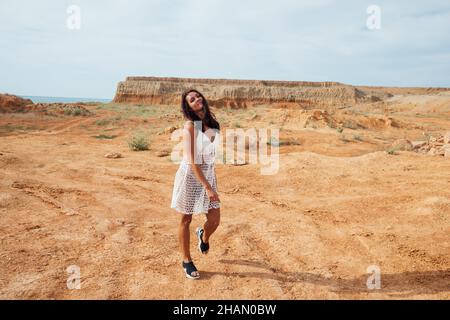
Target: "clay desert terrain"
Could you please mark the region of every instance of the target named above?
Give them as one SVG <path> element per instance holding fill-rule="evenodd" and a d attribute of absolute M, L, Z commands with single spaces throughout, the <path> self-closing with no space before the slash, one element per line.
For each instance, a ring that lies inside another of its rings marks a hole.
<path fill-rule="evenodd" d="M 109 103 L 38 104 L 10 95 L 0 95 L 0 298 L 5 299 L 450 299 L 450 89 L 358 87 L 330 83 L 267 84 L 263 83 L 222 83 L 218 82 L 188 83 L 204 93 L 224 131 L 229 128 L 279 128 L 279 171 L 272 175 L 261 175 L 259 164 L 236 165 L 231 163 L 217 164 L 218 189 L 221 202 L 221 225 L 211 238 L 209 255 L 201 255 L 196 248 L 194 229 L 205 221 L 204 215 L 194 216 L 191 228 L 191 247 L 193 259 L 201 275 L 199 280 L 188 280 L 183 274 L 177 236 L 180 214 L 169 208 L 177 163 L 171 161 L 170 153 L 178 141 L 171 141 L 171 133 L 184 124 L 178 100 L 184 87 L 177 82 L 134 78 L 120 83 L 115 99 Z M 127 144 L 137 133 L 149 138 L 148 150 L 134 151 Z M 382 287 L 373 289 L 367 287 L 370 265 L 379 267 Z M 79 289 L 68 289 L 69 266 L 79 266 L 81 284 Z M 305 87 L 298 97 L 287 97 L 291 85 Z"/>

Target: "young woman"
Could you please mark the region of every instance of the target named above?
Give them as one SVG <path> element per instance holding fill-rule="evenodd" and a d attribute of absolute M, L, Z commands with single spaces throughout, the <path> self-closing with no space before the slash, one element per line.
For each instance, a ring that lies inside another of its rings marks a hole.
<path fill-rule="evenodd" d="M 193 88 L 182 93 L 181 110 L 186 121 L 183 130 L 183 144 L 184 148 L 183 157 L 175 177 L 172 198 L 171 207 L 182 214 L 178 234 L 183 260 L 182 264 L 186 277 L 192 279 L 198 279 L 200 275 L 192 260 L 190 253 L 190 225 L 193 214 L 206 214 L 206 221 L 203 226 L 196 229 L 196 234 L 198 241 L 198 250 L 205 255 L 209 249 L 209 241 L 210 237 L 218 227 L 220 220 L 220 203 L 217 186 L 217 179 L 215 171 L 215 153 L 214 142 L 220 126 L 214 115 L 210 110 L 207 101 L 201 93 Z"/>

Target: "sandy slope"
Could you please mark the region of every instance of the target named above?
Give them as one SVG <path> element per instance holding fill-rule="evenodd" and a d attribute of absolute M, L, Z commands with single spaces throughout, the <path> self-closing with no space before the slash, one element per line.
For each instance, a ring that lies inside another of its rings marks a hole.
<path fill-rule="evenodd" d="M 14 130 L 0 135 L 0 298 L 129 298 L 148 299 L 253 298 L 257 299 L 368 298 L 448 299 L 450 295 L 450 160 L 403 151 L 393 156 L 384 151 L 389 142 L 399 137 L 420 138 L 423 131 L 438 132 L 450 127 L 447 115 L 413 118 L 415 111 L 399 114 L 397 118 L 414 125 L 407 128 L 343 130 L 348 142 L 333 128 L 301 128 L 302 112 L 281 110 L 217 112 L 219 118 L 225 125 L 239 121 L 241 126 L 283 125 L 282 138 L 299 138 L 300 145 L 281 146 L 280 171 L 272 176 L 261 176 L 258 165 L 217 165 L 223 222 L 212 239 L 210 254 L 202 257 L 192 246 L 194 260 L 201 273 L 201 281 L 186 280 L 181 269 L 176 234 L 179 215 L 169 208 L 174 175 L 178 167 L 166 157 L 157 157 L 156 152 L 174 145 L 169 134 L 156 134 L 166 127 L 180 122 L 176 108 L 167 114 L 160 107 L 154 116 L 134 117 L 99 126 L 96 121 L 114 116 L 116 111 L 92 108 L 94 117 L 38 117 L 31 114 L 5 114 L 0 116 L 0 125 L 20 125 L 23 130 Z M 139 125 L 153 135 L 150 151 L 134 152 L 128 149 L 125 139 L 130 130 Z M 81 290 L 68 290 L 66 267 L 77 264 L 81 269 Z M 370 264 L 381 267 L 382 289 L 368 290 L 366 284 Z M 122 159 L 106 159 L 103 154 L 112 151 L 123 153 Z M 100 133 L 118 136 L 105 141 L 91 137 Z M 204 216 L 195 216 L 191 231 L 204 220 Z M 257 116 L 253 122 L 247 120 L 256 112 Z M 358 134 L 363 141 L 352 139 Z"/>

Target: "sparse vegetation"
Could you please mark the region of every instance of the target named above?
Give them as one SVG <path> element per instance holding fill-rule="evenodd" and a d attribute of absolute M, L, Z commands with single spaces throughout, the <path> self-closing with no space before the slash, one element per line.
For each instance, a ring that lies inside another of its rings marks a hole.
<path fill-rule="evenodd" d="M 277 142 L 275 138 L 274 144 L 275 143 L 274 145 L 278 144 L 279 146 L 288 145 L 301 145 L 300 141 L 298 139 L 294 139 L 288 138 L 290 139 L 279 139 Z M 269 142 L 268 144 L 270 144 Z"/>
<path fill-rule="evenodd" d="M 423 133 L 425 140 L 428 142 L 426 143 L 430 142 L 430 138 L 433 136 L 427 132 L 425 132 Z"/>
<path fill-rule="evenodd" d="M 301 145 L 300 141 L 299 141 L 296 139 L 279 139 L 272 137 L 270 137 L 270 138 L 267 142 L 268 145 L 275 146 L 297 146 Z"/>
<path fill-rule="evenodd" d="M 339 127 L 336 129 L 338 133 L 342 133 L 343 131 L 343 127 Z"/>
<path fill-rule="evenodd" d="M 106 125 L 111 123 L 112 122 L 108 119 L 100 119 L 95 121 L 95 125 L 101 126 Z"/>
<path fill-rule="evenodd" d="M 386 150 L 387 154 L 392 155 L 396 155 L 397 153 L 395 152 L 399 149 L 395 147 L 390 147 L 392 148 L 389 148 Z"/>
<path fill-rule="evenodd" d="M 109 103 L 97 107 L 97 109 L 108 110 L 116 112 L 121 119 L 127 119 L 131 117 L 142 117 L 146 118 L 160 116 L 171 116 L 178 115 L 179 110 L 175 108 L 162 108 L 161 106 L 143 105 L 133 105 L 123 104 Z"/>
<path fill-rule="evenodd" d="M 135 131 L 128 139 L 128 145 L 131 150 L 135 151 L 139 151 L 148 150 L 149 148 L 150 143 L 147 134 L 146 134 L 142 131 Z"/>
<path fill-rule="evenodd" d="M 123 119 L 122 115 L 119 114 L 108 118 L 103 118 L 95 121 L 95 125 L 102 126 L 108 125 L 110 124 L 114 124 L 122 120 L 124 120 Z"/>
<path fill-rule="evenodd" d="M 358 135 L 353 135 L 353 139 L 359 141 L 363 141 L 362 137 Z"/>
<path fill-rule="evenodd" d="M 348 119 L 346 119 L 343 123 L 342 127 L 343 126 L 345 128 L 354 129 L 352 130 L 358 129 L 358 124 L 352 120 Z"/>
<path fill-rule="evenodd" d="M 97 139 L 113 139 L 117 137 L 117 135 L 111 135 L 99 134 L 101 135 L 91 136 Z"/>
<path fill-rule="evenodd" d="M 92 114 L 90 111 L 84 108 L 77 106 L 62 106 L 64 115 L 71 116 L 87 116 Z"/>
<path fill-rule="evenodd" d="M 15 132 L 21 132 L 31 130 L 35 130 L 37 129 L 36 126 L 32 126 L 11 124 L 7 124 L 5 125 L 1 125 L 0 128 L 0 136 L 8 133 Z"/>

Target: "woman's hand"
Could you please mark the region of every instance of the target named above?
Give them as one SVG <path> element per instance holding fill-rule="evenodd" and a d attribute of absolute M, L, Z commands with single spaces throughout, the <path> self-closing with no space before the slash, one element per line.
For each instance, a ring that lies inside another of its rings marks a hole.
<path fill-rule="evenodd" d="M 216 192 L 211 188 L 207 188 L 206 191 L 208 196 L 211 202 L 212 201 L 216 201 L 220 202 L 219 196 L 218 196 L 217 192 Z"/>

